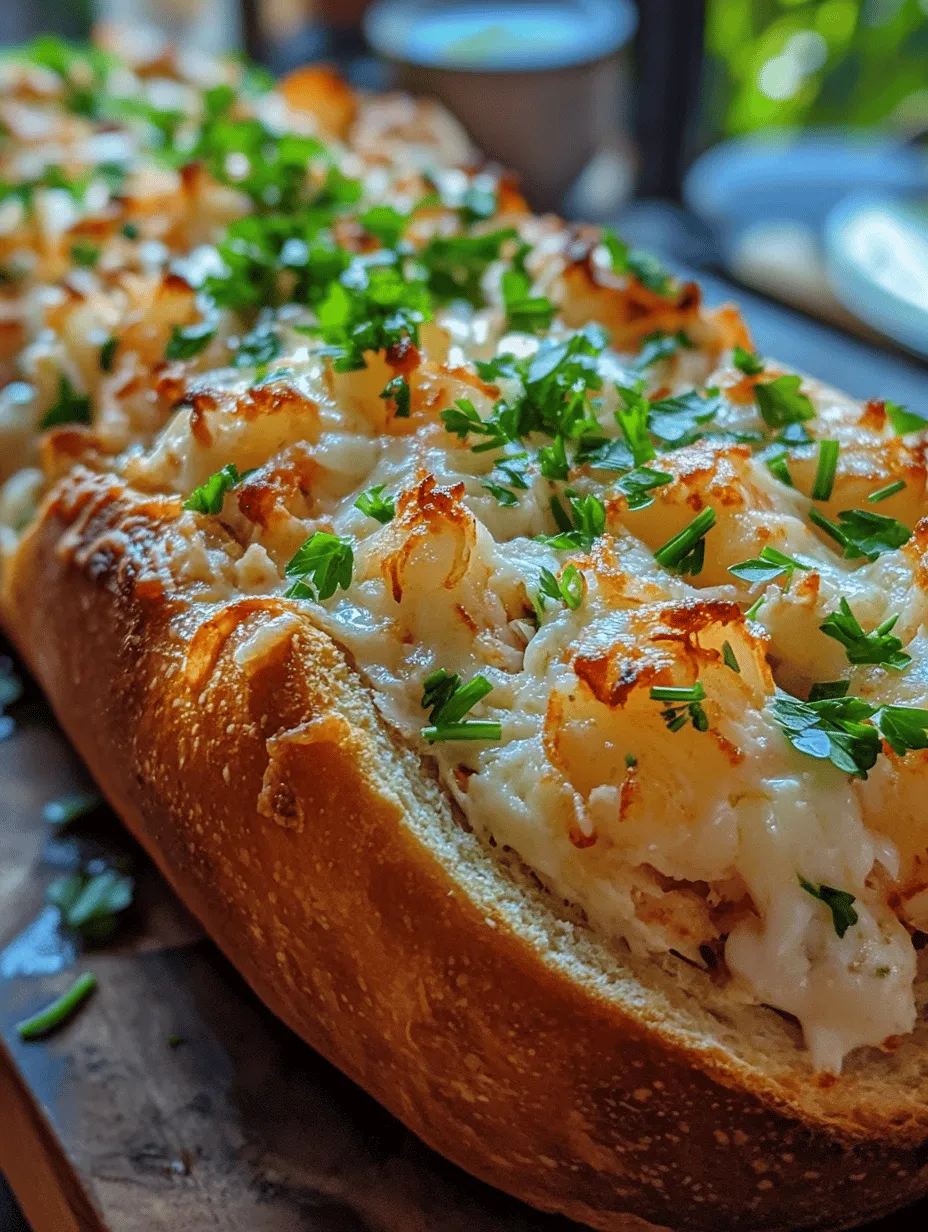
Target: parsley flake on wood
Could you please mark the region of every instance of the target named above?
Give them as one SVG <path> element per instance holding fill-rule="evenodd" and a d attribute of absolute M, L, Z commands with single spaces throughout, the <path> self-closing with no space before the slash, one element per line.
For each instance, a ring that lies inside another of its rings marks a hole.
<path fill-rule="evenodd" d="M 430 743 L 453 740 L 498 741 L 503 737 L 499 722 L 465 719 L 466 715 L 480 700 L 491 692 L 493 686 L 481 675 L 474 676 L 467 684 L 462 685 L 459 674 L 438 669 L 425 678 L 421 706 L 429 711 L 430 725 L 421 729 L 422 736 Z"/>
<path fill-rule="evenodd" d="M 843 938 L 848 928 L 858 923 L 858 915 L 853 906 L 856 898 L 848 892 L 836 889 L 822 883 L 817 887 L 799 874 L 799 882 L 803 890 L 826 905 L 831 913 L 834 930 L 839 938 Z"/>
<path fill-rule="evenodd" d="M 285 570 L 286 576 L 295 579 L 285 593 L 285 597 L 323 601 L 331 597 L 339 587 L 346 591 L 351 584 L 354 560 L 352 542 L 348 539 L 318 530 L 301 546 L 288 563 Z"/>
<path fill-rule="evenodd" d="M 68 424 L 80 424 L 89 426 L 92 422 L 92 404 L 90 396 L 79 393 L 64 373 L 59 373 L 58 394 L 56 400 L 45 413 L 40 423 L 41 430 Z"/>
<path fill-rule="evenodd" d="M 799 391 L 803 379 L 797 375 L 783 375 L 768 382 L 757 384 L 754 391 L 759 411 L 765 423 L 772 428 L 784 428 L 790 424 L 803 422 L 815 418 L 815 410 L 809 397 Z"/>
<path fill-rule="evenodd" d="M 691 523 L 654 552 L 656 562 L 669 570 L 682 574 L 698 575 L 703 568 L 705 548 L 705 536 L 715 524 L 716 514 L 713 508 L 707 507 L 696 516 Z"/>
<path fill-rule="evenodd" d="M 47 888 L 46 901 L 59 910 L 63 926 L 78 933 L 87 942 L 98 943 L 110 937 L 118 925 L 118 917 L 132 904 L 134 892 L 134 879 L 113 866 L 98 872 L 77 871 L 55 879 Z"/>
<path fill-rule="evenodd" d="M 676 732 L 690 722 L 696 731 L 705 732 L 709 727 L 708 719 L 701 704 L 706 696 L 702 683 L 698 681 L 690 687 L 663 686 L 653 686 L 650 691 L 650 699 L 668 703 L 661 713 L 669 731 Z"/>
<path fill-rule="evenodd" d="M 839 611 L 831 613 L 819 627 L 821 632 L 843 644 L 849 662 L 854 665 L 869 664 L 877 665 L 901 672 L 911 663 L 911 656 L 904 651 L 901 640 L 890 633 L 899 618 L 898 614 L 884 621 L 871 633 L 865 633 L 851 609 L 846 599 L 841 597 Z"/>
<path fill-rule="evenodd" d="M 239 473 L 235 464 L 231 462 L 208 477 L 206 481 L 193 490 L 183 505 L 183 509 L 215 516 L 222 512 L 223 505 L 226 494 L 238 485 L 251 472 Z"/>
<path fill-rule="evenodd" d="M 48 1034 L 65 1023 L 97 987 L 96 977 L 90 972 L 85 972 L 60 996 L 38 1013 L 16 1025 L 17 1034 L 22 1041 L 32 1040 Z"/>
<path fill-rule="evenodd" d="M 847 510 L 839 512 L 837 523 L 828 519 L 813 507 L 809 511 L 809 519 L 842 547 L 844 558 L 850 560 L 864 558 L 873 562 L 880 555 L 903 546 L 911 537 L 912 531 L 898 520 L 867 510 Z"/>
<path fill-rule="evenodd" d="M 383 497 L 385 485 L 381 484 L 372 487 L 361 493 L 354 503 L 354 507 L 358 509 L 363 513 L 384 525 L 390 522 L 395 515 L 395 503 L 393 497 Z"/>

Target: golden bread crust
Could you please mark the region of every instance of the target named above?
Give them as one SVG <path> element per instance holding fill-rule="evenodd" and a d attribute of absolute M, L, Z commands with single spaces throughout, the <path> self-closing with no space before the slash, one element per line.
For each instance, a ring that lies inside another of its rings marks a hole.
<path fill-rule="evenodd" d="M 482 1178 L 543 1209 L 559 1211 L 605 1231 L 843 1227 L 906 1202 L 928 1189 L 927 1126 L 911 1109 L 898 1115 L 826 1116 L 803 1103 L 803 1092 L 743 1064 L 709 1040 L 684 1036 L 660 1020 L 640 985 L 618 966 L 610 985 L 547 949 L 507 898 L 506 871 L 457 825 L 417 756 L 396 746 L 346 655 L 293 604 L 273 597 L 209 606 L 166 596 L 150 563 L 160 536 L 179 510 L 177 499 L 136 495 L 115 478 L 78 469 L 58 484 L 6 570 L 3 619 L 48 693 L 64 726 L 114 806 L 224 952 L 276 1014 L 437 1150 Z M 241 654 L 247 640 L 275 619 L 279 633 L 255 654 Z"/>

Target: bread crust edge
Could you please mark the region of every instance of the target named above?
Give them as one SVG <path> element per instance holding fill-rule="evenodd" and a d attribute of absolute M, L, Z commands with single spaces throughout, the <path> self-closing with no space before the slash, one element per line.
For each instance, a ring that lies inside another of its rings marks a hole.
<path fill-rule="evenodd" d="M 928 1191 L 928 1123 L 888 1112 L 883 1123 L 825 1121 L 802 1104 L 802 1091 L 767 1082 L 704 1041 L 684 1041 L 653 1018 L 578 980 L 493 905 L 494 861 L 483 854 L 490 891 L 479 893 L 450 874 L 453 857 L 430 848 L 414 815 L 433 806 L 428 783 L 417 783 L 414 755 L 389 757 L 389 736 L 345 654 L 287 600 L 252 598 L 210 608 L 169 597 L 153 565 L 165 525 L 179 513 L 176 499 L 133 494 L 116 478 L 78 470 L 57 485 L 4 571 L 2 621 L 46 691 L 63 726 L 116 810 L 220 948 L 274 1013 L 439 1152 L 482 1179 L 544 1210 L 557 1211 L 606 1232 L 845 1227 L 896 1208 Z M 281 635 L 250 660 L 238 653 L 256 629 L 286 614 Z"/>

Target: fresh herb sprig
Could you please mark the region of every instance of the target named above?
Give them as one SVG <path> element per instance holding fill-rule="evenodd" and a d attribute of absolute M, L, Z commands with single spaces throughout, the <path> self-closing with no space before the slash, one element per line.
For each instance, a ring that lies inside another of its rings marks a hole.
<path fill-rule="evenodd" d="M 701 682 L 697 681 L 694 685 L 686 687 L 668 686 L 655 686 L 650 689 L 650 699 L 667 703 L 661 714 L 669 731 L 677 732 L 689 722 L 697 732 L 706 732 L 709 727 L 708 718 L 702 705 L 706 697 L 705 691 Z"/>
<path fill-rule="evenodd" d="M 285 569 L 286 576 L 295 579 L 285 593 L 285 597 L 323 601 L 333 596 L 338 588 L 347 590 L 351 584 L 354 561 L 352 540 L 318 530 L 306 541 L 290 560 Z"/>
<path fill-rule="evenodd" d="M 841 597 L 838 611 L 830 614 L 819 627 L 821 631 L 844 646 L 848 661 L 855 665 L 869 664 L 882 666 L 895 671 L 902 671 L 910 665 L 911 657 L 903 648 L 903 642 L 891 633 L 899 618 L 898 614 L 884 621 L 870 633 L 865 633 L 846 600 Z"/>
<path fill-rule="evenodd" d="M 858 923 L 858 913 L 854 908 L 855 896 L 846 891 L 836 889 L 823 883 L 817 886 L 799 874 L 799 882 L 803 890 L 826 905 L 831 913 L 834 930 L 839 938 L 843 938 L 849 928 Z"/>
<path fill-rule="evenodd" d="M 491 692 L 493 686 L 481 675 L 476 675 L 464 685 L 458 673 L 449 673 L 444 669 L 438 669 L 425 679 L 421 705 L 429 712 L 430 724 L 422 728 L 421 734 L 430 744 L 454 740 L 481 741 L 499 741 L 502 737 L 501 725 L 497 722 L 464 718 L 475 705 Z"/>

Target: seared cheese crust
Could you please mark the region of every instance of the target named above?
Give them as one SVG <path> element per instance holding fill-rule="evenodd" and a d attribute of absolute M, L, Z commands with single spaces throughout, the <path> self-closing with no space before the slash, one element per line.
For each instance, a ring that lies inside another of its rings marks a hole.
<path fill-rule="evenodd" d="M 0 396 L 1 535 L 9 554 L 57 478 L 77 466 L 114 475 L 140 493 L 171 497 L 145 575 L 167 597 L 219 608 L 190 644 L 188 668 L 209 675 L 231 605 L 277 596 L 274 613 L 234 652 L 240 669 L 253 672 L 310 618 L 349 651 L 387 722 L 436 769 L 465 821 L 495 854 L 515 855 L 608 942 L 697 966 L 735 1002 L 766 1004 L 799 1020 L 815 1068 L 837 1070 L 853 1048 L 892 1045 L 915 1025 L 916 940 L 928 929 L 928 826 L 924 812 L 928 678 L 924 435 L 900 407 L 859 403 L 758 357 L 735 309 L 705 310 L 698 291 L 599 231 L 532 216 L 507 181 L 476 167 L 466 138 L 440 110 L 402 98 L 361 99 L 321 71 L 305 72 L 270 94 L 237 67 L 110 43 L 106 55 L 35 53 L 3 64 L 0 230 L 6 384 Z M 287 822 L 270 792 L 261 811 Z M 455 690 L 479 685 L 456 709 Z"/>

